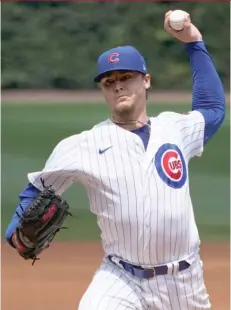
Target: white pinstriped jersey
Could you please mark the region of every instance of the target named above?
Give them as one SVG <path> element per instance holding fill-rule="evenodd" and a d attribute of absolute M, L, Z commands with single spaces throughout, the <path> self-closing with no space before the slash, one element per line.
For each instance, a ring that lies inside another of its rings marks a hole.
<path fill-rule="evenodd" d="M 61 141 L 54 149 L 47 161 L 42 171 L 28 174 L 29 181 L 38 188 L 42 189 L 40 178 L 44 179 L 46 184 L 52 185 L 60 195 L 75 182 L 81 182 L 86 189 L 89 197 L 91 211 L 96 214 L 101 232 L 102 243 L 106 255 L 115 255 L 135 264 L 145 266 L 156 265 L 179 260 L 191 255 L 197 250 L 200 243 L 190 196 L 188 173 L 188 161 L 195 156 L 200 156 L 203 151 L 204 128 L 205 124 L 202 114 L 196 110 L 186 115 L 170 112 L 164 112 L 155 117 L 151 117 L 151 130 L 149 142 L 146 151 L 139 136 L 118 126 L 108 119 L 96 125 L 90 130 L 69 137 Z"/>

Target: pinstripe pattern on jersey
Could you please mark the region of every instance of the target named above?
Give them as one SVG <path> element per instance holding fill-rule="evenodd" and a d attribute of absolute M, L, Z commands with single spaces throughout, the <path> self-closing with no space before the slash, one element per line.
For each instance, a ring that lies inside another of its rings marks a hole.
<path fill-rule="evenodd" d="M 135 182 L 135 177 L 133 169 L 133 164 L 131 160 L 129 160 L 127 165 L 130 165 L 130 169 L 132 173 L 132 189 L 134 198 L 134 202 L 131 207 L 135 209 L 131 212 L 135 214 L 135 221 L 134 226 L 135 224 L 135 230 L 133 230 L 133 234 L 135 231 L 136 236 L 132 235 L 132 231 L 131 234 L 133 240 L 137 242 L 131 243 L 135 246 L 130 250 L 134 253 L 136 252 L 136 255 L 138 264 L 140 264 L 140 260 L 139 255 L 142 255 L 143 243 L 143 239 L 142 241 L 143 234 L 141 233 L 142 229 L 140 229 L 139 225 L 142 224 L 143 220 L 139 222 L 139 218 L 142 218 L 142 214 L 139 213 L 142 213 L 138 209 L 138 198 L 137 194 L 141 187 L 136 188 L 137 184 L 137 182 Z M 130 150 L 128 146 L 128 141 L 126 135 L 125 137 L 126 151 L 128 154 L 129 158 L 133 158 Z M 130 196 L 131 191 L 129 194 L 128 192 L 128 197 L 130 197 Z M 134 145 L 134 149 L 135 151 L 135 147 Z"/>
<path fill-rule="evenodd" d="M 40 177 L 51 184 L 61 195 L 73 182 L 81 182 L 86 189 L 89 199 L 91 211 L 96 214 L 98 224 L 101 230 L 102 243 L 106 255 L 114 255 L 135 264 L 147 267 L 171 262 L 175 267 L 172 269 L 173 275 L 160 276 L 153 279 L 142 281 L 131 276 L 121 268 L 107 261 L 104 262 L 82 300 L 79 309 L 84 310 L 132 309 L 153 310 L 175 310 L 210 309 L 209 299 L 204 286 L 201 266 L 198 263 L 178 275 L 174 262 L 188 257 L 191 262 L 193 253 L 197 253 L 200 242 L 194 216 L 189 190 L 188 180 L 181 188 L 176 189 L 169 186 L 161 179 L 156 170 L 153 160 L 157 151 L 165 143 L 178 145 L 187 163 L 194 156 L 200 156 L 203 150 L 203 136 L 204 124 L 202 115 L 198 112 L 193 112 L 188 115 L 166 112 L 155 118 L 151 118 L 151 133 L 146 152 L 141 140 L 137 135 L 123 129 L 114 124 L 109 120 L 97 125 L 90 130 L 63 140 L 55 148 L 42 171 L 28 174 L 29 181 L 37 188 L 41 189 Z M 100 154 L 98 149 L 108 149 L 105 153 Z"/>
<path fill-rule="evenodd" d="M 114 156 L 115 164 L 115 168 L 117 171 L 116 178 L 117 176 L 117 183 L 120 184 L 120 189 L 121 189 L 120 193 L 121 213 L 125 239 L 124 241 L 126 252 L 127 257 L 130 257 L 132 250 L 132 232 L 131 217 L 130 215 L 132 211 L 131 208 L 130 198 L 129 193 L 129 181 L 126 176 L 126 167 L 124 164 L 124 160 L 122 152 L 118 152 L 117 155 L 115 152 Z M 124 149 L 126 146 L 125 141 L 126 143 L 125 137 L 122 141 L 119 138 L 118 132 L 118 128 L 116 126 L 115 131 L 116 135 L 115 136 L 116 140 L 115 141 L 118 148 L 120 150 Z M 119 172 L 118 167 L 122 167 L 121 168 Z M 135 252 L 134 255 L 137 255 L 137 252 Z M 125 176 L 122 179 L 121 176 Z M 136 233 L 136 230 L 133 232 Z"/>
<path fill-rule="evenodd" d="M 80 178 L 83 173 L 80 169 L 78 164 L 79 156 L 77 158 L 76 154 L 79 154 L 80 146 L 79 141 L 76 135 L 67 138 L 61 141 L 54 149 L 47 161 L 44 168 L 41 172 L 29 173 L 28 178 L 32 184 L 40 190 L 44 189 L 43 188 L 40 178 L 43 178 L 45 182 L 45 185 L 51 185 L 55 188 L 56 192 L 60 195 L 74 183 L 80 181 Z"/>
<path fill-rule="evenodd" d="M 148 204 L 145 200 L 150 199 L 150 195 L 144 195 L 144 198 L 142 202 L 142 206 L 140 209 L 140 216 L 142 216 L 142 219 L 141 224 L 137 216 L 137 226 L 140 232 L 141 231 L 146 231 L 146 234 L 142 234 L 138 240 L 140 240 L 140 242 L 137 241 L 137 247 L 139 250 L 140 257 L 140 261 L 148 261 L 150 265 L 151 264 L 150 251 L 151 229 L 151 214 L 149 206 L 150 204 L 150 200 Z M 141 173 L 140 178 L 141 183 L 141 187 L 144 193 L 149 190 L 149 186 L 148 188 L 146 188 L 148 184 L 149 183 L 145 182 L 145 177 L 143 173 Z M 139 162 L 139 168 L 142 172 L 142 168 L 140 160 Z M 137 146 L 135 146 L 134 145 L 135 151 Z M 138 150 L 136 154 L 139 154 Z"/>
<path fill-rule="evenodd" d="M 193 112 L 188 115 L 182 115 L 175 113 L 167 112 L 161 114 L 157 117 L 151 119 L 151 133 L 146 152 L 139 136 L 124 129 L 107 120 L 95 126 L 90 130 L 63 140 L 55 148 L 42 171 L 28 174 L 29 181 L 39 189 L 41 176 L 48 181 L 61 193 L 74 182 L 81 182 L 87 190 L 91 210 L 97 217 L 97 221 L 101 231 L 102 243 L 106 255 L 114 255 L 135 264 L 147 267 L 182 259 L 196 251 L 200 242 L 194 218 L 189 190 L 188 179 L 182 188 L 178 189 L 171 188 L 161 180 L 155 168 L 153 160 L 157 151 L 161 145 L 168 143 L 177 145 L 188 162 L 191 156 L 199 156 L 203 149 L 202 135 L 204 125 L 202 115 L 198 112 Z M 101 155 L 98 149 L 104 149 L 111 147 Z M 194 143 L 189 143 L 189 135 Z"/>
<path fill-rule="evenodd" d="M 129 274 L 124 273 L 124 271 L 117 266 L 106 260 L 101 266 L 94 276 L 92 281 L 90 285 L 85 293 L 82 298 L 79 305 L 78 310 L 144 310 L 148 310 L 147 304 L 142 296 L 141 288 L 137 283 L 133 282 Z"/>
<path fill-rule="evenodd" d="M 118 240 L 122 240 L 124 242 L 119 242 L 119 243 L 118 247 L 122 247 L 122 250 L 119 251 L 118 256 L 122 257 L 120 256 L 124 255 L 121 253 L 126 253 L 126 241 L 125 236 L 126 232 L 124 223 L 123 222 L 123 211 L 121 207 L 119 210 L 118 208 L 118 222 L 119 220 L 121 224 L 121 228 L 120 230 L 118 226 L 117 228 L 118 236 Z M 122 205 L 121 185 L 121 184 L 119 181 L 116 167 L 115 160 L 115 155 L 113 151 L 112 153 L 112 157 L 113 163 L 111 166 L 109 162 L 109 164 L 113 174 L 115 175 L 116 181 L 114 186 L 116 186 L 117 187 L 115 191 L 116 193 L 117 191 L 118 195 L 119 204 Z M 112 141 L 111 126 L 109 130 L 109 135 L 108 137 L 110 141 L 111 145 L 113 145 Z M 117 220 L 115 223 L 116 227 L 117 225 Z M 116 204 L 115 203 L 114 208 L 116 208 Z M 116 218 L 116 213 L 115 215 L 115 220 Z"/>
<path fill-rule="evenodd" d="M 184 154 L 186 159 L 189 161 L 192 157 L 199 156 L 202 154 L 203 150 L 204 131 L 205 123 L 204 118 L 200 112 L 195 110 L 187 114 L 181 114 L 173 112 L 165 112 L 161 113 L 158 117 L 162 119 L 168 117 L 172 124 L 172 125 L 177 127 L 181 138 L 182 146 L 182 150 Z"/>
<path fill-rule="evenodd" d="M 120 267 L 106 259 L 104 261 L 95 275 L 89 287 L 82 298 L 78 310 L 112 310 L 116 309 L 121 310 L 129 309 L 134 310 L 199 310 L 211 309 L 211 305 L 203 281 L 203 273 L 199 259 L 196 256 L 189 269 L 182 272 L 178 273 L 174 267 L 169 274 L 165 276 L 158 276 L 149 280 L 141 280 L 132 276 Z M 175 270 L 173 275 L 170 273 Z"/>

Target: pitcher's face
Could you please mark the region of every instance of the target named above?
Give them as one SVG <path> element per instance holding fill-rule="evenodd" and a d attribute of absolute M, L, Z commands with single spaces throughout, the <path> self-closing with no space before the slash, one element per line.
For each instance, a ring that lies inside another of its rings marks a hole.
<path fill-rule="evenodd" d="M 110 109 L 114 115 L 119 114 L 117 115 L 129 114 L 138 109 L 140 110 L 142 107 L 146 108 L 146 92 L 150 87 L 150 81 L 151 79 L 149 74 L 144 75 L 138 72 L 132 71 L 114 71 L 107 74 L 101 79 L 100 84 L 104 97 Z"/>

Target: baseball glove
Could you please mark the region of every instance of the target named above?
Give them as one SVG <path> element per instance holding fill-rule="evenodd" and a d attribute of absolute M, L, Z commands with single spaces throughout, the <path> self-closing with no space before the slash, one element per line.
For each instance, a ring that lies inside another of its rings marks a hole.
<path fill-rule="evenodd" d="M 68 227 L 61 227 L 64 221 L 68 215 L 73 216 L 68 210 L 69 206 L 66 201 L 62 200 L 60 196 L 56 195 L 54 189 L 50 186 L 45 186 L 44 180 L 40 179 L 44 188 L 38 196 L 34 199 L 26 210 L 20 215 L 17 213 L 20 219 L 20 224 L 13 235 L 12 240 L 18 253 L 26 260 L 33 259 L 32 266 L 38 258 L 37 257 L 42 251 L 49 247 L 51 242 L 59 231 Z"/>

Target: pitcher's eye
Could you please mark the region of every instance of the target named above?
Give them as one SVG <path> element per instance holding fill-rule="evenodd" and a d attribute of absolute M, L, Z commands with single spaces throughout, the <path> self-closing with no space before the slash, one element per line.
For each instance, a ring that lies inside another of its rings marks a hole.
<path fill-rule="evenodd" d="M 125 81 L 131 78 L 131 75 L 127 74 L 129 75 L 125 75 L 120 78 L 121 81 Z"/>
<path fill-rule="evenodd" d="M 114 81 L 113 79 L 108 79 L 103 83 L 105 87 L 109 87 L 109 86 L 113 85 Z"/>

